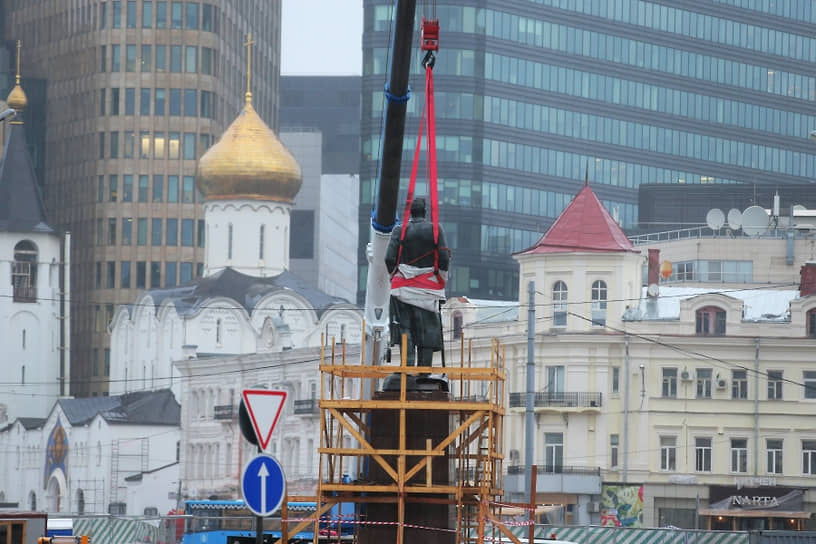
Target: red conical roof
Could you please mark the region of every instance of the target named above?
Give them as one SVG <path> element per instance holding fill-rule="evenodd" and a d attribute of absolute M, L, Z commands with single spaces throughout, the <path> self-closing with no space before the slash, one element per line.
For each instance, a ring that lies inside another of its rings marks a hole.
<path fill-rule="evenodd" d="M 612 252 L 637 251 L 619 226 L 601 203 L 587 183 L 580 191 L 537 243 L 531 248 L 521 251 L 517 255 L 524 255 L 545 253 L 592 252 Z"/>

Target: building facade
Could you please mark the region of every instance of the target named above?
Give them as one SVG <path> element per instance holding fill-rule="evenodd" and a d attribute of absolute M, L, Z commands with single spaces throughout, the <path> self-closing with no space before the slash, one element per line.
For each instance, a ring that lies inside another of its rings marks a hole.
<path fill-rule="evenodd" d="M 444 307 L 452 335 L 473 339 L 474 352 L 490 350 L 489 338 L 499 338 L 507 358 L 507 392 L 506 445 L 510 467 L 504 482 L 507 496 L 525 500 L 527 368 L 528 283 L 533 281 L 535 312 L 534 448 L 531 463 L 538 465 L 537 489 L 540 501 L 565 505 L 568 523 L 727 529 L 799 529 L 812 526 L 811 515 L 816 511 L 813 420 L 814 379 L 811 356 L 816 345 L 816 270 L 812 261 L 812 235 L 800 233 L 794 261 L 786 265 L 786 238 L 706 237 L 633 246 L 588 186 L 584 187 L 537 244 L 515 255 L 521 269 L 518 316 L 486 301 L 452 300 Z M 706 263 L 693 268 L 698 273 L 685 276 L 685 263 Z M 716 265 L 724 272 L 714 276 Z"/>
<path fill-rule="evenodd" d="M 4 4 L 4 37 L 24 40 L 25 62 L 32 77 L 45 79 L 48 109 L 45 124 L 45 202 L 55 226 L 74 232 L 72 253 L 74 288 L 72 351 L 73 356 L 72 393 L 81 396 L 106 393 L 110 364 L 108 326 L 116 304 L 133 299 L 136 293 L 147 288 L 172 287 L 201 275 L 204 261 L 203 209 L 194 184 L 196 161 L 241 107 L 240 98 L 248 68 L 243 46 L 249 34 L 256 45 L 251 67 L 256 76 L 256 106 L 273 127 L 277 125 L 280 36 L 280 3 L 257 0 L 217 2 L 146 0 L 86 0 L 73 3 L 8 2 Z"/>
<path fill-rule="evenodd" d="M 808 184 L 816 171 L 816 149 L 806 136 L 816 123 L 811 103 L 816 96 L 816 80 L 812 77 L 816 53 L 814 9 L 808 2 L 764 4 L 750 0 L 679 1 L 643 0 L 587 1 L 541 0 L 452 0 L 433 6 L 440 22 L 440 49 L 435 69 L 440 215 L 454 253 L 449 293 L 487 299 L 516 298 L 518 270 L 509 253 L 531 246 L 571 200 L 577 180 L 583 180 L 586 172 L 599 198 L 628 228 L 637 222 L 637 190 L 640 183 Z M 365 254 L 380 157 L 385 83 L 394 4 L 389 0 L 366 0 L 363 47 L 361 195 L 359 259 L 360 277 L 365 277 Z M 407 181 L 422 100 L 421 51 L 415 57 L 403 173 Z"/>
<path fill-rule="evenodd" d="M 170 391 L 165 390 L 94 399 L 62 399 L 52 405 L 44 418 L 21 417 L 0 429 L 0 463 L 4 468 L 0 473 L 0 490 L 5 502 L 16 503 L 20 510 L 45 511 L 54 514 L 73 514 L 79 517 L 98 514 L 143 515 L 147 509 L 164 513 L 176 506 L 176 501 L 167 497 L 178 488 L 178 455 L 180 406 Z M 139 478 L 145 474 L 161 474 L 159 481 Z"/>

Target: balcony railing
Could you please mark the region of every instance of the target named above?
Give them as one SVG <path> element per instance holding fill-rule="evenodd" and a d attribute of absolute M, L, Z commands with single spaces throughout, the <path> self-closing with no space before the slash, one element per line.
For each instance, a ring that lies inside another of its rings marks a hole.
<path fill-rule="evenodd" d="M 600 408 L 602 404 L 602 393 L 597 392 L 535 392 L 534 406 L 538 408 L 543 407 L 570 408 Z M 510 393 L 510 408 L 526 407 L 526 393 Z"/>
<path fill-rule="evenodd" d="M 237 416 L 237 412 L 232 405 L 214 405 L 214 411 L 213 416 L 215 420 L 232 420 Z"/>
<path fill-rule="evenodd" d="M 600 467 L 583 467 L 556 465 L 544 465 L 536 465 L 536 474 L 569 474 L 600 475 Z M 524 474 L 526 471 L 526 465 L 512 465 L 507 468 L 507 474 Z"/>
<path fill-rule="evenodd" d="M 295 400 L 294 411 L 295 414 L 317 414 L 319 410 L 318 399 L 306 399 L 304 400 Z"/>
<path fill-rule="evenodd" d="M 13 291 L 13 301 L 15 302 L 32 303 L 37 301 L 37 291 L 36 287 L 24 286 L 14 286 Z"/>

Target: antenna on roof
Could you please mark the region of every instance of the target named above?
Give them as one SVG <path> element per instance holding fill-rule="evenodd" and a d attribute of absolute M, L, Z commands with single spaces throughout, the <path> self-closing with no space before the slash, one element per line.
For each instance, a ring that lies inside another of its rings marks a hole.
<path fill-rule="evenodd" d="M 743 226 L 742 226 L 744 234 L 751 236 L 756 236 L 764 233 L 768 229 L 769 223 L 769 216 L 766 210 L 759 206 L 750 206 L 743 212 L 742 216 Z"/>
<path fill-rule="evenodd" d="M 733 230 L 739 230 L 742 225 L 743 227 L 743 215 L 737 208 L 732 208 L 728 213 L 727 217 L 729 228 Z"/>
<path fill-rule="evenodd" d="M 722 211 L 717 208 L 709 210 L 706 216 L 706 223 L 709 228 L 716 233 L 724 225 L 725 217 Z"/>

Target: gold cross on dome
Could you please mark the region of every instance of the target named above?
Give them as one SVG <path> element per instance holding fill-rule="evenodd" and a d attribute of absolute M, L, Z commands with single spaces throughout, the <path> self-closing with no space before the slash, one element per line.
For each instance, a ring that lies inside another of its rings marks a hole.
<path fill-rule="evenodd" d="M 246 98 L 247 102 L 251 102 L 251 48 L 254 43 L 251 32 L 247 35 L 247 40 L 244 45 L 247 47 L 247 77 L 246 94 Z"/>

